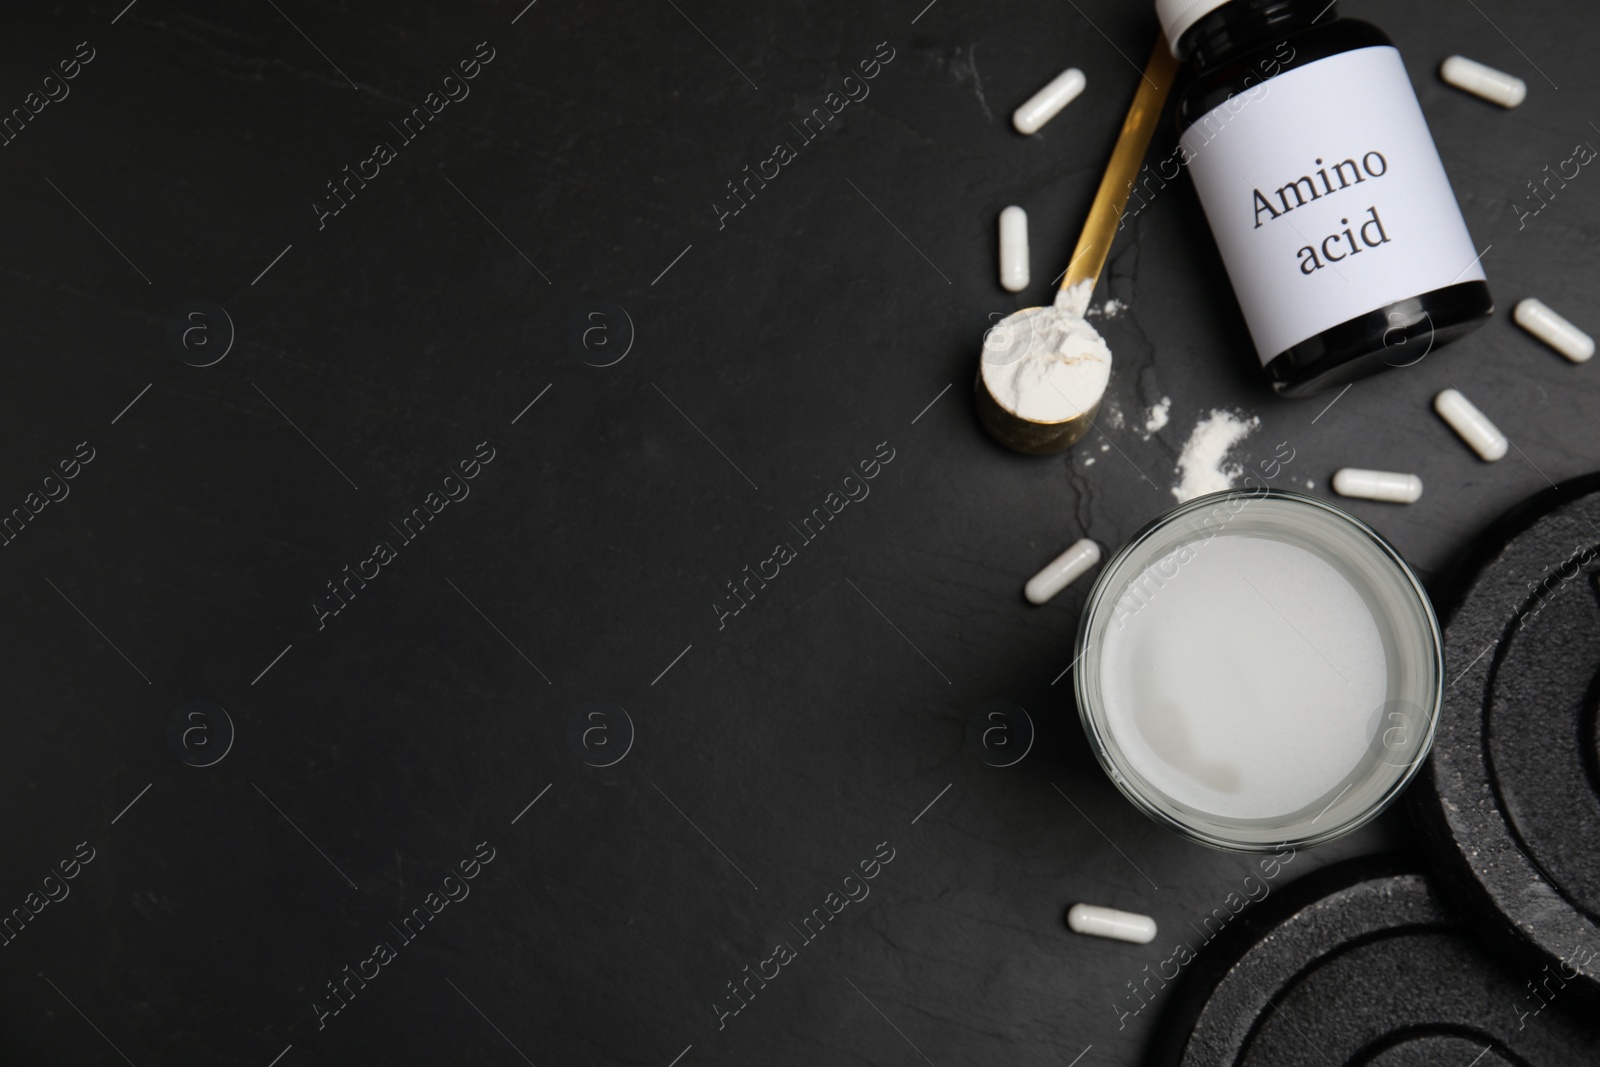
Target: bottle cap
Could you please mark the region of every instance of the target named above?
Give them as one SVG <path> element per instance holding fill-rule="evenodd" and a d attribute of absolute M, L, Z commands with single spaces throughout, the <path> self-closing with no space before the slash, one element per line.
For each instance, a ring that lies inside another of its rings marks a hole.
<path fill-rule="evenodd" d="M 1225 4 L 1229 0 L 1156 0 L 1156 12 L 1174 56 L 1178 56 L 1178 42 L 1183 33 L 1205 16 Z"/>

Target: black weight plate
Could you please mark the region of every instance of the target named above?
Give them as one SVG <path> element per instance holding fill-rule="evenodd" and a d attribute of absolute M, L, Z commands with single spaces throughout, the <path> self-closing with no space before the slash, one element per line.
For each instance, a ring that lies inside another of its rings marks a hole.
<path fill-rule="evenodd" d="M 1410 803 L 1444 894 L 1473 918 L 1515 966 L 1537 973 L 1546 967 L 1572 973 L 1576 995 L 1600 1001 L 1600 762 L 1597 758 L 1595 720 L 1600 683 L 1600 475 L 1590 475 L 1535 496 L 1496 525 L 1457 573 L 1463 577 L 1444 631 L 1447 689 L 1427 771 L 1412 789 Z"/>
<path fill-rule="evenodd" d="M 1307 876 L 1244 916 L 1195 959 L 1162 1024 L 1150 1058 L 1151 1067 L 1393 1067 L 1420 1065 L 1555 1067 L 1593 1063 L 1600 1057 L 1600 1029 L 1563 1010 L 1566 990 L 1546 974 L 1547 989 L 1537 998 L 1526 977 L 1505 967 L 1441 902 L 1427 876 L 1404 860 L 1380 857 L 1345 862 Z"/>

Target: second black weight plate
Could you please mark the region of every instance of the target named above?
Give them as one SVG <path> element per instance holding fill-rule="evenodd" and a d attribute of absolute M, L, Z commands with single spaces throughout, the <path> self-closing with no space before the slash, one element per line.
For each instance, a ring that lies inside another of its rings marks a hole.
<path fill-rule="evenodd" d="M 1488 952 L 1473 931 L 1446 910 L 1428 877 L 1408 861 L 1381 857 L 1347 861 L 1306 876 L 1244 915 L 1198 955 L 1160 1024 L 1149 1062 L 1154 1067 L 1419 1067 L 1438 1064 L 1466 1067 L 1568 1067 L 1600 1059 L 1600 1032 L 1570 1011 L 1560 980 L 1548 978 L 1536 986 Z"/>
<path fill-rule="evenodd" d="M 1536 495 L 1493 527 L 1458 572 L 1460 583 L 1445 627 L 1446 687 L 1442 712 L 1427 769 L 1411 790 L 1410 801 L 1442 890 L 1527 977 L 1559 971 L 1568 975 L 1574 994 L 1600 1000 L 1600 752 L 1597 748 L 1596 716 L 1600 680 L 1600 475 L 1591 475 Z"/>

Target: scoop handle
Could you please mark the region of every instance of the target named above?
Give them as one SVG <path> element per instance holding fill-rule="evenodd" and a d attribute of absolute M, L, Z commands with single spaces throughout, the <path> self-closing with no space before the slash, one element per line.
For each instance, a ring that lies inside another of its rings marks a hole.
<path fill-rule="evenodd" d="M 1132 189 L 1133 179 L 1139 172 L 1178 69 L 1178 63 L 1163 35 L 1159 35 L 1144 72 L 1061 285 L 1063 291 L 1087 279 L 1092 290 L 1104 266 Z"/>

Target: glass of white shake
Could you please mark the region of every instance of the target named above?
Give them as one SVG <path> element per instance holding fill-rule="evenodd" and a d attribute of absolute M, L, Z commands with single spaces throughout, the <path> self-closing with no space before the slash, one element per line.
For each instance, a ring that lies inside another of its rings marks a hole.
<path fill-rule="evenodd" d="M 1294 493 L 1262 489 L 1219 492 L 1187 502 L 1147 526 L 1108 562 L 1090 594 L 1077 635 L 1075 683 L 1080 715 L 1095 753 L 1112 780 L 1141 810 L 1182 835 L 1212 847 L 1245 852 L 1308 847 L 1349 833 L 1381 813 L 1416 773 L 1431 743 L 1442 695 L 1442 648 L 1438 622 L 1422 585 L 1392 547 L 1363 523 L 1328 503 Z"/>

